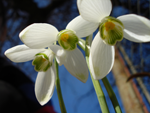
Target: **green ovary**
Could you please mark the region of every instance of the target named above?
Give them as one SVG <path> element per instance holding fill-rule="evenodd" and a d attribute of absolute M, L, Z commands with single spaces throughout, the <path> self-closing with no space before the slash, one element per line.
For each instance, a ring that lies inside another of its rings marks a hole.
<path fill-rule="evenodd" d="M 60 31 L 60 32 L 57 37 L 58 38 L 58 42 L 61 47 L 63 47 L 63 49 L 68 50 L 74 50 L 75 49 L 77 44 L 79 40 L 75 33 L 71 30 L 66 30 L 68 29 L 64 30 Z"/>
<path fill-rule="evenodd" d="M 124 27 L 121 21 L 115 18 L 111 17 L 107 17 L 103 19 L 101 24 L 100 25 L 99 29 L 101 38 L 102 38 L 105 43 L 109 45 L 115 45 L 117 41 L 121 41 L 123 38 L 123 31 Z"/>

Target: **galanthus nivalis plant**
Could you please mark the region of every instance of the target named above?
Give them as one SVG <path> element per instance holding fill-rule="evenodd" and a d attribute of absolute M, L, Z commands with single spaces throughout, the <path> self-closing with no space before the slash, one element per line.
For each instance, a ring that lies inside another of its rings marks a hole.
<path fill-rule="evenodd" d="M 79 16 L 74 19 L 67 25 L 66 29 L 59 32 L 58 31 L 55 27 L 49 24 L 39 23 L 34 24 L 30 25 L 23 30 L 19 35 L 20 38 L 25 45 L 19 45 L 9 49 L 5 52 L 5 54 L 11 61 L 16 62 L 25 62 L 31 60 L 33 60 L 32 64 L 35 66 L 35 70 L 40 73 L 38 73 L 35 84 L 35 91 L 36 97 L 40 104 L 43 105 L 47 103 L 52 96 L 54 90 L 55 84 L 55 78 L 56 74 L 54 65 L 53 64 L 53 58 L 56 57 L 56 59 L 59 65 L 65 64 L 64 65 L 69 72 L 74 76 L 81 81 L 85 83 L 87 81 L 88 77 L 88 68 L 85 60 L 83 55 L 79 49 L 77 48 L 77 44 L 80 38 L 87 36 L 94 32 L 98 26 L 97 24 L 93 23 L 91 23 L 85 20 L 80 16 Z M 60 45 L 54 45 L 54 44 L 57 40 L 59 44 Z"/>
<path fill-rule="evenodd" d="M 92 43 L 90 51 L 90 55 L 89 59 L 90 69 L 94 79 L 101 79 L 107 75 L 110 71 L 111 70 L 114 63 L 114 54 L 115 56 L 114 45 L 115 45 L 117 41 L 122 41 L 123 37 L 131 41 L 136 42 L 146 42 L 150 41 L 150 21 L 144 17 L 133 14 L 124 15 L 117 18 L 116 18 L 109 16 L 111 12 L 112 8 L 112 5 L 110 0 L 77 0 L 77 3 L 80 14 L 83 18 L 84 19 L 90 22 L 96 23 L 99 27 L 99 31 L 95 37 Z"/>
<path fill-rule="evenodd" d="M 150 21 L 144 17 L 132 14 L 121 16 L 116 18 L 109 16 L 112 9 L 112 5 L 110 0 L 77 0 L 78 8 L 81 16 L 78 16 L 69 23 L 65 29 L 59 32 L 55 27 L 49 24 L 41 23 L 36 23 L 30 25 L 20 32 L 19 36 L 21 40 L 24 44 L 13 47 L 5 51 L 5 55 L 13 62 L 24 62 L 32 60 L 32 65 L 34 65 L 35 69 L 38 73 L 35 83 L 35 94 L 38 101 L 41 105 L 46 104 L 52 97 L 55 85 L 60 88 L 55 88 L 57 89 L 60 106 L 62 113 L 66 113 L 65 107 L 63 101 L 61 93 L 59 81 L 58 70 L 58 64 L 65 66 L 69 73 L 81 81 L 85 83 L 88 78 L 88 66 L 91 73 L 93 85 L 95 89 L 99 103 L 103 112 L 109 112 L 105 97 L 99 82 L 98 79 L 102 79 L 105 87 L 114 106 L 114 108 L 117 113 L 122 113 L 120 108 L 116 97 L 106 77 L 105 77 L 110 71 L 114 63 L 115 50 L 114 47 L 117 41 L 121 41 L 124 37 L 129 40 L 135 42 L 146 42 L 150 41 Z M 79 44 L 85 52 L 86 56 L 86 61 L 81 51 L 77 48 L 77 44 Z M 99 26 L 99 31 L 92 42 L 92 34 Z M 87 37 L 85 41 L 79 39 L 83 37 Z M 79 40 L 84 44 L 80 45 Z M 91 41 L 92 43 L 91 48 L 90 45 Z M 93 80 L 97 78 L 98 80 Z"/>

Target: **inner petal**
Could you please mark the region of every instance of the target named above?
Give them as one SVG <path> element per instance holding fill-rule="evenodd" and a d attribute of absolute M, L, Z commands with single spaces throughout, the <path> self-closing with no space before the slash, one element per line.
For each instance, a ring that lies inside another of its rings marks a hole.
<path fill-rule="evenodd" d="M 123 38 L 123 34 L 124 26 L 121 21 L 115 18 L 108 16 L 110 17 L 107 17 L 103 19 L 101 24 L 100 25 L 99 29 L 100 33 L 100 36 L 106 44 L 111 45 L 115 45 L 117 41 L 121 41 Z"/>
<path fill-rule="evenodd" d="M 35 57 L 35 58 L 32 63 L 32 65 L 36 66 L 35 67 L 35 70 L 38 72 L 44 71 L 45 72 L 52 66 L 53 60 L 54 55 L 53 54 L 51 50 L 47 49 L 45 52 L 36 54 Z"/>
<path fill-rule="evenodd" d="M 58 35 L 57 36 L 59 45 L 64 49 L 67 50 L 74 50 L 75 49 L 77 44 L 79 40 L 75 32 L 71 30 L 65 29 L 67 30 L 64 30 L 60 31 Z"/>

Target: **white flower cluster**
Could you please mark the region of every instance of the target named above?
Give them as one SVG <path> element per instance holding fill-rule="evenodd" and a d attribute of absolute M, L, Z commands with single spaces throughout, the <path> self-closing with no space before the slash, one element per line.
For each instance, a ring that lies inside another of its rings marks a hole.
<path fill-rule="evenodd" d="M 110 0 L 77 0 L 78 10 L 79 8 L 80 15 L 75 18 L 67 25 L 66 29 L 59 32 L 55 27 L 49 24 L 41 23 L 37 23 L 30 25 L 20 32 L 19 36 L 24 45 L 19 45 L 11 48 L 6 51 L 5 54 L 11 61 L 16 62 L 25 62 L 31 60 L 33 60 L 32 64 L 35 66 L 35 70 L 39 72 L 35 83 L 35 91 L 36 97 L 40 104 L 43 105 L 47 103 L 52 96 L 54 90 L 55 84 L 56 74 L 54 64 L 53 62 L 55 57 L 59 65 L 63 64 L 70 73 L 70 74 L 74 76 L 78 79 L 85 83 L 88 78 L 88 68 L 84 57 L 80 50 L 76 47 L 79 39 L 90 35 L 99 27 L 99 31 L 92 42 L 90 50 L 89 62 L 90 66 L 90 70 L 95 80 L 96 79 L 101 79 L 107 75 L 110 71 L 114 63 L 114 55 L 115 53 L 114 46 L 116 42 L 122 40 L 123 37 L 131 41 L 136 42 L 146 42 L 150 41 L 150 21 L 143 17 L 137 15 L 131 14 L 122 16 L 115 18 L 109 16 L 112 9 L 112 5 Z M 53 45 L 57 40 L 60 45 Z"/>

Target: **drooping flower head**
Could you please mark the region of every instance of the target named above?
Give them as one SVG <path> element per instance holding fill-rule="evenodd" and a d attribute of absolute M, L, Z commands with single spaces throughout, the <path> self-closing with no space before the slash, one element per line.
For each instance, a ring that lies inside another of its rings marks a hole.
<path fill-rule="evenodd" d="M 38 73 L 35 84 L 35 91 L 36 97 L 40 104 L 43 105 L 47 103 L 52 96 L 54 90 L 55 84 L 55 69 L 53 63 L 53 58 L 56 57 L 57 62 L 61 65 L 63 64 L 70 73 L 70 74 L 74 76 L 81 81 L 85 83 L 87 81 L 88 77 L 88 68 L 86 62 L 82 53 L 77 47 L 77 44 L 80 38 L 87 36 L 94 32 L 98 26 L 97 24 L 88 22 L 84 20 L 81 16 L 79 16 L 74 19 L 67 25 L 66 29 L 59 32 L 55 27 L 49 24 L 39 23 L 30 25 L 20 32 L 19 36 L 21 40 L 25 45 L 21 45 L 8 49 L 5 53 L 5 54 L 8 58 L 14 62 L 25 62 L 31 60 L 33 60 L 32 64 L 35 66 L 35 70 L 39 72 Z M 57 40 L 59 44 L 60 45 L 53 45 Z"/>
<path fill-rule="evenodd" d="M 111 12 L 112 8 L 112 5 L 110 0 L 77 0 L 77 3 L 80 14 L 83 18 L 84 19 L 90 22 L 97 23 L 99 27 L 99 31 L 97 35 L 95 37 L 92 43 L 91 47 L 91 51 L 89 59 L 90 67 L 92 74 L 95 79 L 101 79 L 107 75 L 110 71 L 113 65 L 114 61 L 114 49 L 113 45 L 115 45 L 117 41 L 122 41 L 123 37 L 131 41 L 136 42 L 146 42 L 150 41 L 150 21 L 144 17 L 132 14 L 120 16 L 121 17 L 116 18 L 109 16 Z"/>
<path fill-rule="evenodd" d="M 87 65 L 84 59 L 84 57 L 80 52 L 77 47 L 77 44 L 80 38 L 87 36 L 94 32 L 98 26 L 97 24 L 86 21 L 80 16 L 79 16 L 74 19 L 67 25 L 66 29 L 59 32 L 55 27 L 49 24 L 45 24 L 39 23 L 30 25 L 23 30 L 20 34 L 19 36 L 22 41 L 23 42 L 29 47 L 35 49 L 43 48 L 48 47 L 55 53 L 57 61 L 58 61 L 59 65 L 65 64 L 64 65 L 69 72 L 74 76 L 83 82 L 87 82 L 86 81 L 88 77 L 88 70 Z M 56 45 L 53 45 L 54 41 L 55 43 L 57 40 L 60 46 Z M 84 61 L 79 62 L 77 62 L 81 60 L 81 59 Z M 70 66 L 69 64 L 70 62 Z"/>
<path fill-rule="evenodd" d="M 25 45 L 18 45 L 16 46 L 11 48 L 7 50 L 6 50 L 4 54 L 12 61 L 17 63 L 21 62 L 25 62 L 28 61 L 33 60 L 32 64 L 35 66 L 35 69 L 38 73 L 35 84 L 35 91 L 36 97 L 40 104 L 43 105 L 47 103 L 52 96 L 54 90 L 55 84 L 55 70 L 53 62 L 54 54 L 50 49 L 32 49 L 28 47 Z"/>

